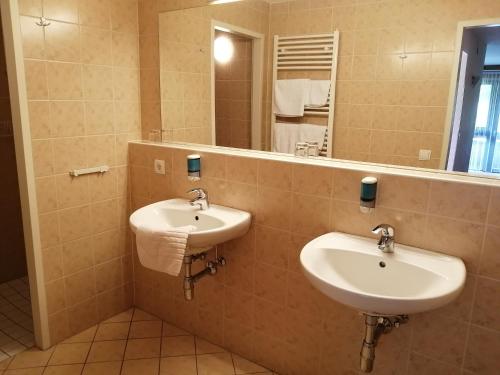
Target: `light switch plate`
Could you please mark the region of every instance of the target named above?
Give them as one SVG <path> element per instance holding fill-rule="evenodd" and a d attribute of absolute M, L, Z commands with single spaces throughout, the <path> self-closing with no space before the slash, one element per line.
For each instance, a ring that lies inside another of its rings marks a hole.
<path fill-rule="evenodd" d="M 421 149 L 419 151 L 419 160 L 423 161 L 425 160 L 429 160 L 431 159 L 431 155 L 432 151 L 431 150 Z"/>
<path fill-rule="evenodd" d="M 165 161 L 156 159 L 155 161 L 154 159 L 154 171 L 156 174 L 160 174 L 165 175 L 166 171 L 165 170 Z"/>

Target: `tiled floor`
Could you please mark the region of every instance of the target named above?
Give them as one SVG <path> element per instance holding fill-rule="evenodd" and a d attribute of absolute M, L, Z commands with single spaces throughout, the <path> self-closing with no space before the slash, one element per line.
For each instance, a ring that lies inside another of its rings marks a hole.
<path fill-rule="evenodd" d="M 34 341 L 32 315 L 29 288 L 27 277 L 25 277 L 0 284 L 0 361 L 4 360 L 16 354 L 34 346 Z"/>
<path fill-rule="evenodd" d="M 0 363 L 0 375 L 101 375 L 219 375 L 252 374 L 269 375 L 274 374 L 266 369 L 186 332 L 138 309 L 131 309 L 81 333 L 46 351 L 30 349 Z"/>

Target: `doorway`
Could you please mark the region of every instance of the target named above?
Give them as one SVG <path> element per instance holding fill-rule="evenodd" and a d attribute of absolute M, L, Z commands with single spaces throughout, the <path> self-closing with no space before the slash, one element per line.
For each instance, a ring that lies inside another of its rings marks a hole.
<path fill-rule="evenodd" d="M 496 174 L 500 173 L 500 138 L 498 134 L 500 120 L 500 23 L 484 23 L 478 22 L 464 26 L 460 32 L 461 36 L 459 43 L 461 47 L 458 53 L 456 64 L 453 94 L 453 111 L 450 115 L 451 128 L 450 136 L 446 166 L 446 170 L 463 172 Z"/>
<path fill-rule="evenodd" d="M 211 72 L 212 90 L 212 141 L 214 145 L 258 150 L 262 149 L 262 116 L 264 40 L 263 35 L 240 27 L 212 20 L 211 56 L 212 66 Z"/>
<path fill-rule="evenodd" d="M 34 346 L 34 333 L 31 302 L 27 268 L 19 185 L 18 177 L 9 86 L 8 82 L 4 38 L 2 28 L 0 28 L 0 173 L 2 180 L 0 187 L 0 225 L 3 231 L 0 240 L 0 361 Z"/>

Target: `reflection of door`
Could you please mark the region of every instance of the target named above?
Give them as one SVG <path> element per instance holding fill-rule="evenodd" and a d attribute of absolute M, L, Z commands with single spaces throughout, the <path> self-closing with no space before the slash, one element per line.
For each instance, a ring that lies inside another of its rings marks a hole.
<path fill-rule="evenodd" d="M 460 70 L 464 74 L 459 78 L 463 84 L 463 98 L 462 103 L 459 103 L 459 93 L 457 93 L 457 101 L 455 109 L 455 119 L 460 121 L 456 137 L 452 138 L 451 149 L 455 151 L 450 153 L 449 166 L 455 171 L 460 171 L 467 172 L 468 170 L 474 133 L 478 102 L 479 100 L 481 75 L 483 70 L 486 50 L 486 45 L 475 36 L 473 30 L 465 30 L 463 36 L 461 65 Z"/>

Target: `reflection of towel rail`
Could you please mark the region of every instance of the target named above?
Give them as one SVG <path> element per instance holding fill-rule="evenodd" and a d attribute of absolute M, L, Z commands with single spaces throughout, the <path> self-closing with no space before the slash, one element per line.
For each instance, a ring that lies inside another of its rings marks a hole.
<path fill-rule="evenodd" d="M 104 173 L 108 171 L 109 171 L 109 166 L 105 165 L 96 167 L 91 168 L 79 169 L 72 170 L 69 172 L 70 176 L 75 177 L 77 177 L 83 175 L 98 173 Z"/>
<path fill-rule="evenodd" d="M 274 107 L 274 91 L 278 77 L 278 73 L 282 74 L 284 78 L 294 79 L 309 77 L 311 72 L 316 72 L 323 71 L 330 72 L 330 89 L 327 103 L 322 107 L 305 106 L 303 115 L 310 117 L 321 117 L 327 119 L 327 132 L 325 132 L 325 140 L 320 151 L 320 155 L 332 157 L 333 153 L 333 146 L 332 142 L 335 93 L 335 89 L 339 39 L 339 32 L 335 31 L 335 33 L 310 35 L 280 36 L 274 35 L 273 63 L 273 109 Z M 277 118 L 285 118 L 288 116 L 279 116 L 273 112 L 271 116 L 271 145 L 274 141 L 274 126 Z"/>

